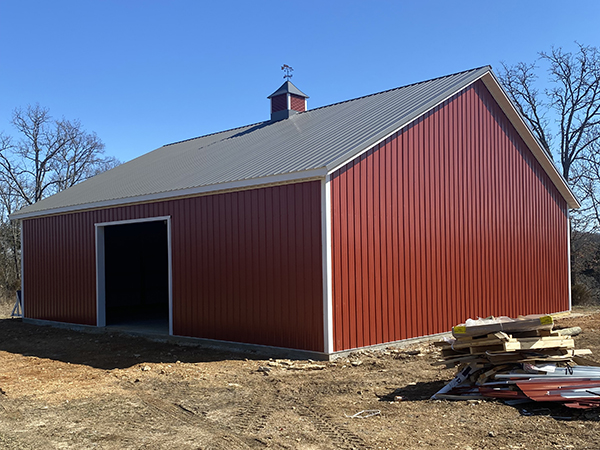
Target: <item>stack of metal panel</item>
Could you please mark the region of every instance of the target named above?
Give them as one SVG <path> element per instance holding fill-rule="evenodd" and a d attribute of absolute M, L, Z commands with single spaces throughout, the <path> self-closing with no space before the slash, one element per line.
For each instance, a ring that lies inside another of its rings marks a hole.
<path fill-rule="evenodd" d="M 515 319 L 504 317 L 469 321 L 453 328 L 453 337 L 437 344 L 442 349 L 442 359 L 434 364 L 458 368 L 455 378 L 432 397 L 438 399 L 468 399 L 491 398 L 501 399 L 512 404 L 531 401 L 542 402 L 559 402 L 574 408 L 590 408 L 600 406 L 600 364 L 583 357 L 592 353 L 587 349 L 575 349 L 573 336 L 581 332 L 581 328 L 553 329 L 554 322 L 551 316 L 529 316 Z"/>

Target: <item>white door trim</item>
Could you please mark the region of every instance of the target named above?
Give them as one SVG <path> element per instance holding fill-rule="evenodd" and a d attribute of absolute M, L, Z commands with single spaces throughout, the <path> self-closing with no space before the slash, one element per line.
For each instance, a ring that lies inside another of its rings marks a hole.
<path fill-rule="evenodd" d="M 105 251 L 104 228 L 108 226 L 123 225 L 147 222 L 163 221 L 167 222 L 168 265 L 168 297 L 169 319 L 169 335 L 173 335 L 173 311 L 172 278 L 172 257 L 171 226 L 171 216 L 160 216 L 146 218 L 98 223 L 95 224 L 96 250 L 96 287 L 97 297 L 96 301 L 97 321 L 97 327 L 106 327 L 106 303 L 105 280 Z"/>

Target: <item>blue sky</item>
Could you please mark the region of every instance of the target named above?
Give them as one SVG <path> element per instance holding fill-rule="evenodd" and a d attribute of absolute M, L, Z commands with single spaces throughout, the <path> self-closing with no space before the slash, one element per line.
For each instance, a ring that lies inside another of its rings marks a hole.
<path fill-rule="evenodd" d="M 86 130 L 95 131 L 106 145 L 106 153 L 125 161 L 168 143 L 269 119 L 269 103 L 266 97 L 283 83 L 281 64 L 289 64 L 295 69 L 292 81 L 309 96 L 309 109 L 488 64 L 498 70 L 501 62 L 533 61 L 541 50 L 549 51 L 553 45 L 572 51 L 576 42 L 600 47 L 600 0 L 492 1 L 294 1 L 90 0 L 0 0 L 0 130 L 12 132 L 9 122 L 14 108 L 36 103 L 49 108 L 53 116 L 80 120 Z"/>

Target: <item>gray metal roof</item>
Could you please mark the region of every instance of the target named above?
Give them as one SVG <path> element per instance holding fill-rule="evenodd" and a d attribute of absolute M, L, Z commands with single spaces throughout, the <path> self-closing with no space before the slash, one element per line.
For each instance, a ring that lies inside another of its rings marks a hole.
<path fill-rule="evenodd" d="M 275 96 L 288 93 L 292 94 L 306 98 L 310 98 L 297 88 L 294 84 L 288 80 L 282 84 L 282 86 L 273 93 L 266 98 L 271 98 Z"/>
<path fill-rule="evenodd" d="M 286 176 L 290 179 L 300 179 L 317 174 L 323 176 L 401 128 L 490 71 L 490 66 L 475 69 L 299 113 L 285 120 L 274 122 L 268 121 L 180 142 L 166 145 L 17 212 L 11 217 L 17 219 L 47 214 L 186 195 L 205 190 L 217 190 L 273 182 L 277 176 Z"/>

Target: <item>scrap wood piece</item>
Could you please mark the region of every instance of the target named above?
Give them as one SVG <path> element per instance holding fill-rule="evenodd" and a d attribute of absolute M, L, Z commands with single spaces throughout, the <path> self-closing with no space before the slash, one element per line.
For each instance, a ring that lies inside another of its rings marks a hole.
<path fill-rule="evenodd" d="M 593 352 L 589 349 L 575 349 L 571 351 L 573 356 L 591 355 L 592 353 Z"/>
<path fill-rule="evenodd" d="M 509 369 L 514 366 L 511 364 L 505 364 L 503 365 L 495 366 L 479 375 L 477 382 L 477 384 L 483 384 L 491 377 L 492 377 L 499 372 L 505 370 Z"/>
<path fill-rule="evenodd" d="M 492 341 L 503 340 L 508 340 L 513 336 L 501 331 L 497 331 L 499 332 L 490 333 L 483 335 L 467 336 L 463 336 L 455 337 L 456 341 L 452 346 L 454 347 L 457 343 L 460 344 L 464 344 L 469 345 L 469 343 L 475 343 L 483 341 L 487 339 Z"/>
<path fill-rule="evenodd" d="M 481 335 L 485 335 L 501 331 L 508 333 L 514 332 L 538 330 L 542 329 L 551 330 L 554 323 L 552 316 L 548 315 L 531 315 L 513 319 L 505 316 L 486 319 L 482 319 L 474 320 L 470 319 L 463 324 L 453 327 L 452 332 L 453 336 L 457 337 L 461 337 Z"/>
<path fill-rule="evenodd" d="M 573 327 L 571 327 L 560 329 L 558 329 L 554 330 L 558 336 L 575 336 L 579 335 L 582 331 L 581 327 L 577 326 Z"/>
<path fill-rule="evenodd" d="M 366 418 L 382 414 L 380 410 L 363 410 L 358 412 L 353 415 L 349 415 L 343 414 L 348 418 Z"/>
<path fill-rule="evenodd" d="M 445 348 L 449 348 L 456 350 L 467 349 L 473 347 L 496 345 L 498 345 L 504 342 L 508 342 L 511 340 L 511 336 L 503 332 L 497 332 L 495 333 L 491 333 L 485 336 L 482 336 L 470 338 L 458 338 L 452 343 L 442 341 L 442 343 L 447 345 L 440 345 Z"/>
<path fill-rule="evenodd" d="M 574 340 L 569 336 L 556 336 L 558 337 L 548 336 L 549 337 L 533 338 L 513 339 L 503 344 L 506 351 L 535 349 L 556 348 L 575 348 Z"/>
<path fill-rule="evenodd" d="M 494 337 L 499 340 L 505 342 L 507 342 L 511 340 L 512 339 L 512 335 L 510 335 L 504 332 L 501 331 L 488 335 L 489 338 Z"/>
<path fill-rule="evenodd" d="M 512 363 L 517 363 L 553 360 L 551 355 L 546 355 L 541 353 L 531 354 L 529 352 L 513 351 L 507 352 L 503 351 L 501 352 L 488 352 L 485 356 L 491 365 L 498 365 Z M 560 355 L 558 361 L 570 361 L 571 357 Z"/>
<path fill-rule="evenodd" d="M 471 354 L 476 355 L 481 355 L 485 354 L 489 352 L 501 351 L 505 350 L 504 343 L 496 343 L 498 344 L 493 344 L 485 346 L 474 346 L 469 349 Z"/>
<path fill-rule="evenodd" d="M 456 366 L 460 364 L 473 362 L 476 363 L 484 363 L 488 362 L 486 359 L 478 355 L 462 355 L 460 356 L 436 361 L 431 364 L 434 366 L 444 365 L 449 368 Z"/>

